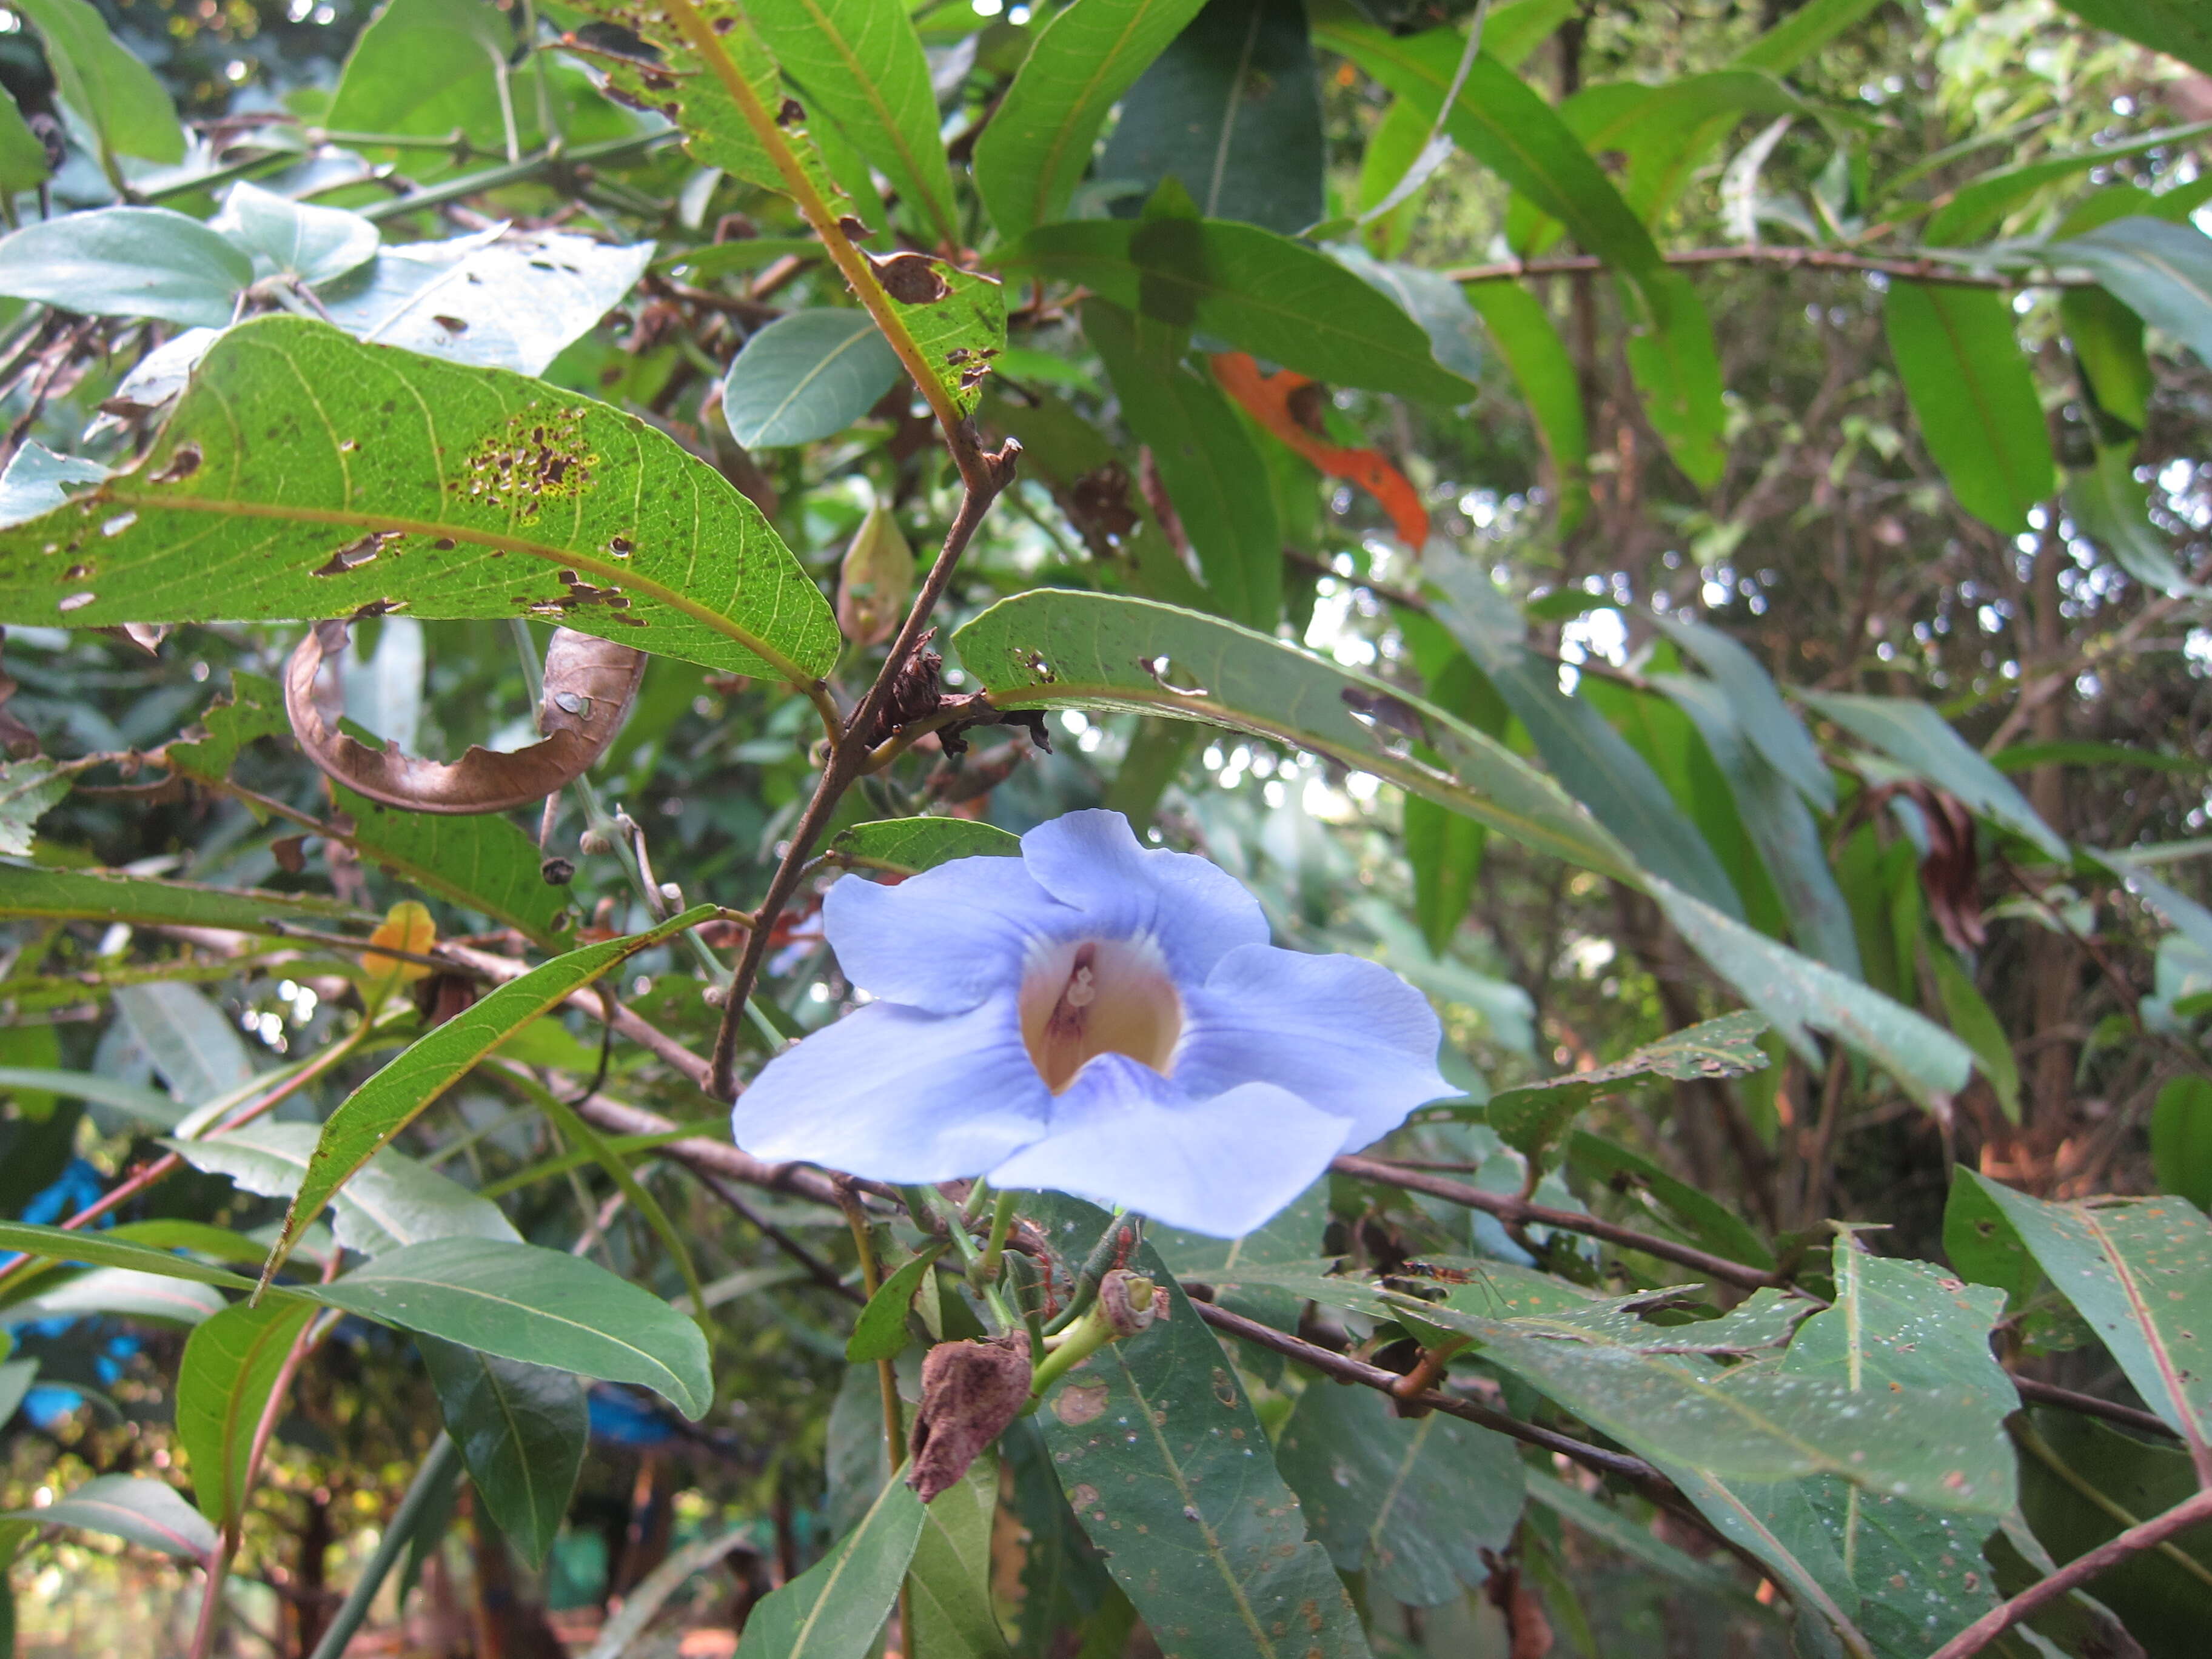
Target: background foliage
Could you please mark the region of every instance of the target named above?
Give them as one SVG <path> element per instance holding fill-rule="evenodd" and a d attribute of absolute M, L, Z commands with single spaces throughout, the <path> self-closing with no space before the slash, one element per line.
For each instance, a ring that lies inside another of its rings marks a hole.
<path fill-rule="evenodd" d="M 477 1654 L 1138 1655 L 2197 1653 L 2212 1610 L 2212 915 L 2203 908 L 2212 383 L 2212 33 L 2186 0 L 1494 0 L 1477 7 L 1340 0 L 677 0 L 635 5 L 15 0 L 0 15 L 0 1651 Z M 841 871 L 892 879 L 1098 804 L 1249 884 L 1285 945 L 1375 957 L 1431 997 L 1463 1089 L 1235 1243 L 1129 1226 L 1049 1194 L 1005 1207 L 762 1166 L 727 1144 L 725 1085 L 848 1004 L 817 905 Z M 890 1468 L 925 1350 L 1060 1307 L 1109 1260 L 1162 1285 L 1166 1316 L 1101 1349 L 926 1509 Z"/>

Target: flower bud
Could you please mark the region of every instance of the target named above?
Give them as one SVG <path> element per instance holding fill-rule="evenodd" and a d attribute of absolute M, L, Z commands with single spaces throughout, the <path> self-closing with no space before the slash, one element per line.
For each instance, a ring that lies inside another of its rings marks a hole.
<path fill-rule="evenodd" d="M 939 1343 L 925 1354 L 922 1367 L 922 1395 L 911 1431 L 908 1483 L 925 1504 L 958 1481 L 975 1459 L 1024 1411 L 1030 1399 L 1032 1372 L 1026 1333 L 1017 1331 L 996 1339 Z"/>
<path fill-rule="evenodd" d="M 587 855 L 598 855 L 606 854 L 611 848 L 611 844 L 604 835 L 596 830 L 586 829 L 579 837 L 580 851 Z"/>
<path fill-rule="evenodd" d="M 865 647 L 889 638 L 897 629 L 914 591 L 915 556 L 890 513 L 879 503 L 871 507 L 846 552 L 841 568 L 836 613 L 842 630 L 854 645 Z"/>
<path fill-rule="evenodd" d="M 1148 1278 L 1122 1268 L 1108 1272 L 1100 1281 L 1097 1295 L 1097 1307 L 1115 1339 L 1133 1335 L 1146 1329 L 1166 1310 L 1164 1291 Z"/>

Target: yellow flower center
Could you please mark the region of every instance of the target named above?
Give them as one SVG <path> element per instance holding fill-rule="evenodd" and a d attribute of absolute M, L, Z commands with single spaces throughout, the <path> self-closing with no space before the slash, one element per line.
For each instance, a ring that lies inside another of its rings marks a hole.
<path fill-rule="evenodd" d="M 1042 948 L 1031 956 L 1018 998 L 1024 1044 L 1046 1085 L 1055 1096 L 1065 1091 L 1088 1060 L 1108 1052 L 1121 1054 L 1166 1075 L 1183 1024 L 1180 998 L 1158 949 L 1148 940 L 1074 940 Z"/>

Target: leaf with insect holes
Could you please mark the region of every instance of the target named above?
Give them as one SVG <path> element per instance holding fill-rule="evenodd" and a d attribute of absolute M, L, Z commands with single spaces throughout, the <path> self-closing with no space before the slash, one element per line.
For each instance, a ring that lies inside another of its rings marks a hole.
<path fill-rule="evenodd" d="M 137 471 L 93 486 L 46 515 L 0 533 L 0 623 L 38 625 L 338 617 L 400 609 L 421 617 L 542 617 L 624 645 L 722 670 L 808 684 L 834 663 L 839 642 L 826 601 L 758 511 L 712 468 L 641 421 L 544 383 L 361 343 L 325 325 L 280 315 L 230 329 L 207 355 L 153 452 Z"/>
<path fill-rule="evenodd" d="M 851 867 L 877 870 L 893 874 L 912 875 L 955 859 L 979 856 L 1020 856 L 1019 837 L 988 823 L 951 817 L 915 817 L 859 823 L 840 831 L 827 849 L 836 861 Z"/>

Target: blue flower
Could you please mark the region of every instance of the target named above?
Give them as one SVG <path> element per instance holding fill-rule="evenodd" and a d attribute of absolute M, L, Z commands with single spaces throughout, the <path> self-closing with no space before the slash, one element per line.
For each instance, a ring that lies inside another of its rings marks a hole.
<path fill-rule="evenodd" d="M 1230 1237 L 1257 1227 L 1319 1176 L 1334 1154 L 1373 1142 L 1422 1103 L 1457 1093 L 1435 1067 L 1440 1025 L 1422 995 L 1377 963 L 1346 956 L 1309 956 L 1273 947 L 1262 908 L 1232 878 L 1200 857 L 1141 848 L 1121 814 L 1087 810 L 1044 823 L 1022 837 L 1022 857 L 956 860 L 891 887 L 848 875 L 826 896 L 825 933 L 848 980 L 877 999 L 770 1060 L 733 1108 L 736 1141 L 763 1160 L 812 1162 L 872 1178 L 919 1183 L 984 1175 L 998 1188 L 1059 1190 L 1135 1210 L 1176 1227 Z"/>

